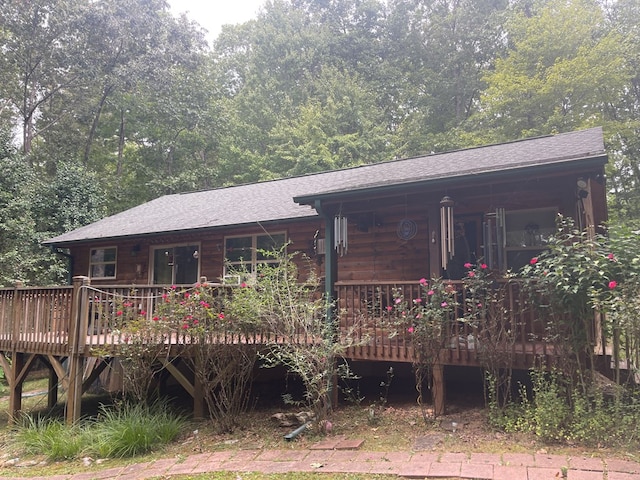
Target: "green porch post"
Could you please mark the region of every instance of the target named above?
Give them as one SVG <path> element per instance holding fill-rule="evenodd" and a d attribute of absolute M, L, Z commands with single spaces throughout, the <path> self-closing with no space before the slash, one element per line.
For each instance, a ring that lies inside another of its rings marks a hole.
<path fill-rule="evenodd" d="M 333 303 L 335 299 L 335 286 L 334 288 L 337 267 L 335 253 L 333 247 L 335 234 L 334 229 L 333 216 L 325 211 L 320 201 L 316 200 L 314 208 L 323 218 L 325 223 L 325 295 L 328 306 L 327 309 L 327 321 L 334 321 L 334 310 Z"/>
<path fill-rule="evenodd" d="M 333 247 L 335 234 L 334 229 L 333 216 L 324 210 L 320 201 L 316 199 L 314 207 L 317 212 L 323 217 L 325 224 L 325 296 L 327 304 L 326 311 L 326 321 L 331 323 L 333 328 L 332 331 L 335 339 L 336 332 L 334 300 L 335 302 L 335 282 L 337 266 L 337 261 Z M 337 377 L 334 373 L 330 398 L 333 406 L 337 405 L 338 399 Z"/>

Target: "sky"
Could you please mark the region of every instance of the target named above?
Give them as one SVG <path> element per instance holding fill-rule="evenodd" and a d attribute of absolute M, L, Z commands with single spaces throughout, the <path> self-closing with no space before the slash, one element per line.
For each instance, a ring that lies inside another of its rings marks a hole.
<path fill-rule="evenodd" d="M 233 24 L 242 23 L 256 17 L 259 10 L 266 0 L 169 0 L 172 12 L 176 15 L 183 13 L 187 13 L 188 18 L 195 21 L 203 27 L 208 30 L 207 38 L 210 42 L 216 38 L 224 24 Z"/>

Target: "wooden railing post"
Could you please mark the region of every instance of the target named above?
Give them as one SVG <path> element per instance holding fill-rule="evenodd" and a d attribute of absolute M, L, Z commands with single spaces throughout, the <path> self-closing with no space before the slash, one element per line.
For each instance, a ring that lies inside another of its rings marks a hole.
<path fill-rule="evenodd" d="M 15 351 L 17 343 L 20 339 L 20 333 L 24 324 L 24 321 L 22 313 L 22 298 L 19 290 L 23 287 L 23 283 L 21 281 L 17 281 L 14 286 L 14 290 L 12 308 L 12 324 L 11 343 L 12 351 Z"/>
<path fill-rule="evenodd" d="M 69 333 L 69 378 L 67 396 L 67 410 L 66 419 L 68 424 L 72 424 L 79 420 L 81 412 L 81 402 L 83 378 L 83 352 L 86 341 L 86 337 L 89 305 L 87 288 L 82 288 L 90 285 L 90 278 L 83 276 L 77 276 L 73 278 L 73 299 Z"/>
<path fill-rule="evenodd" d="M 20 340 L 20 336 L 24 323 L 22 304 L 22 298 L 20 290 L 23 286 L 23 282 L 17 281 L 14 286 L 11 320 L 12 324 L 11 339 L 10 343 L 11 347 L 11 365 L 9 371 L 4 372 L 10 389 L 9 408 L 9 416 L 11 421 L 15 422 L 22 407 L 22 389 L 23 383 L 20 379 L 20 374 L 23 368 L 24 360 L 24 354 L 18 351 L 18 344 Z"/>

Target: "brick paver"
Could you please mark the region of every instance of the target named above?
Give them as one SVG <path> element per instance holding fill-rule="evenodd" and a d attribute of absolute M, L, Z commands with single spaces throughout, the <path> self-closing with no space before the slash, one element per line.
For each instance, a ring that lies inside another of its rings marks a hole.
<path fill-rule="evenodd" d="M 460 472 L 460 478 L 482 479 L 491 480 L 494 478 L 494 468 L 493 464 L 467 463 L 469 464 L 462 464 Z"/>
<path fill-rule="evenodd" d="M 608 472 L 607 476 L 607 480 L 636 480 L 640 479 L 640 477 L 636 474 L 627 473 L 623 472 Z"/>
<path fill-rule="evenodd" d="M 539 480 L 562 479 L 562 473 L 560 468 L 538 467 L 527 467 L 528 480 Z"/>
<path fill-rule="evenodd" d="M 395 475 L 401 478 L 463 480 L 467 479 L 482 480 L 640 480 L 640 463 L 616 458 L 570 457 L 561 455 L 514 453 L 441 453 L 422 451 L 372 451 L 362 450 L 362 441 L 337 437 L 324 440 L 322 449 L 311 447 L 307 449 L 263 449 L 205 452 L 179 458 L 168 458 L 117 468 L 95 465 L 86 472 L 52 477 L 48 480 L 87 480 L 91 479 L 144 480 L 152 477 L 165 478 L 180 474 L 198 474 L 219 471 L 242 472 L 260 472 L 270 474 L 297 472 L 352 473 L 364 475 L 375 474 Z M 24 468 L 25 477 L 0 476 L 0 480 L 37 480 L 41 477 L 27 477 L 28 469 Z M 354 446 L 355 450 L 344 450 L 337 447 L 341 444 Z"/>
<path fill-rule="evenodd" d="M 604 474 L 602 471 L 598 472 L 596 471 L 576 470 L 569 470 L 567 474 L 567 480 L 604 480 Z"/>
<path fill-rule="evenodd" d="M 582 457 L 573 457 L 569 459 L 569 466 L 573 469 L 586 470 L 601 471 L 604 469 L 604 465 L 603 460 L 598 458 Z"/>
<path fill-rule="evenodd" d="M 502 456 L 502 461 L 504 465 L 511 466 L 534 466 L 535 462 L 533 455 L 529 454 L 521 453 L 503 453 Z"/>
<path fill-rule="evenodd" d="M 528 480 L 528 474 L 526 466 L 516 466 L 494 465 L 493 472 L 493 480 Z"/>
<path fill-rule="evenodd" d="M 435 462 L 437 463 L 432 463 L 429 472 L 429 477 L 459 477 L 460 475 L 462 463 L 458 462 Z"/>

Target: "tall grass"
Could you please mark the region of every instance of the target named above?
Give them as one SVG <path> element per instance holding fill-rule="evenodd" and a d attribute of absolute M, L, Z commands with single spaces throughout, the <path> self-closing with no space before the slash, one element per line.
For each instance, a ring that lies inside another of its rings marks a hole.
<path fill-rule="evenodd" d="M 62 460 L 76 458 L 81 455 L 84 447 L 88 445 L 90 438 L 90 431 L 84 426 L 79 424 L 70 426 L 66 425 L 62 420 L 37 417 L 24 416 L 16 436 L 16 442 L 27 454 L 38 455 L 44 454 L 51 460 Z"/>
<path fill-rule="evenodd" d="M 172 413 L 165 403 L 156 403 L 150 406 L 138 403 L 126 403 L 119 407 L 109 409 L 102 407 L 99 418 L 96 423 L 94 443 L 95 452 L 100 456 L 106 458 L 135 456 L 149 451 L 157 446 L 167 444 L 174 440 L 180 433 L 185 423 L 185 419 Z"/>
<path fill-rule="evenodd" d="M 70 426 L 58 419 L 48 419 L 25 417 L 17 432 L 15 439 L 19 448 L 30 454 L 44 455 L 53 460 L 71 459 L 83 456 L 98 456 L 104 458 L 119 458 L 135 456 L 145 453 L 159 446 L 167 444 L 174 440 L 182 430 L 187 419 L 175 414 L 163 403 L 157 403 L 150 406 L 142 404 L 124 403 L 115 407 L 100 407 L 100 414 L 97 420 L 83 422 Z"/>

